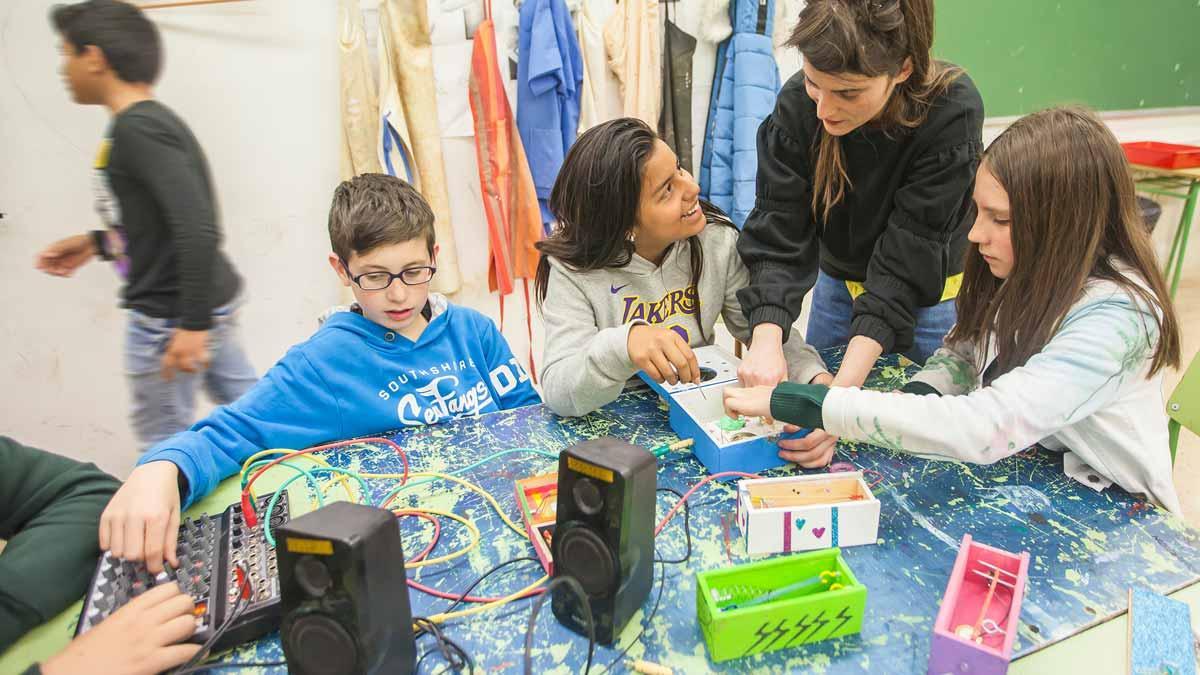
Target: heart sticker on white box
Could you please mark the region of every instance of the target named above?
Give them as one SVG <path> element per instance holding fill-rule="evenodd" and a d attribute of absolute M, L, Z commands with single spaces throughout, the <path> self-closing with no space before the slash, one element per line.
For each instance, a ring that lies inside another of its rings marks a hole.
<path fill-rule="evenodd" d="M 831 513 L 832 509 L 825 509 L 817 511 L 807 509 L 802 516 L 798 514 L 794 516 L 789 515 L 792 519 L 790 544 L 793 551 L 827 548 L 837 545 L 836 534 Z"/>

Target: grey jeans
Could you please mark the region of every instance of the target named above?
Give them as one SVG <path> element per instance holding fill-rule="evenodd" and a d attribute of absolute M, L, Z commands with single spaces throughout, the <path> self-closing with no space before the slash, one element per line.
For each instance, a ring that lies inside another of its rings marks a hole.
<path fill-rule="evenodd" d="M 236 312 L 241 302 L 240 297 L 214 311 L 207 344 L 211 359 L 207 368 L 199 373 L 177 372 L 171 382 L 164 381 L 160 373 L 161 363 L 168 343 L 179 323 L 179 319 L 163 319 L 151 317 L 129 309 L 125 349 L 125 368 L 132 397 L 131 422 L 143 452 L 174 433 L 188 429 L 193 423 L 196 389 L 202 385 L 212 402 L 223 404 L 236 400 L 257 381 L 257 376 L 240 343 L 237 329 Z"/>

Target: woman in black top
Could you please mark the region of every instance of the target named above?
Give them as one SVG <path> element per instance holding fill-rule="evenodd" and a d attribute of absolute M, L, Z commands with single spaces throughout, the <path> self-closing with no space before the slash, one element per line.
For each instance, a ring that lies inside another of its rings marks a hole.
<path fill-rule="evenodd" d="M 783 85 L 774 110 L 759 127 L 757 198 L 737 247 L 749 269 L 751 281 L 738 295 L 753 331 L 752 344 L 738 372 L 745 385 L 774 384 L 786 377 L 781 341 L 799 315 L 805 294 L 815 286 L 806 338 L 813 346 L 849 345 L 837 376 L 819 375 L 825 385 L 859 386 L 881 353 L 901 352 L 922 363 L 938 346 L 955 321 L 954 300 L 961 277 L 967 232 L 973 217 L 972 187 L 982 147 L 983 105 L 977 90 L 960 68 L 930 59 L 933 30 L 933 0 L 809 0 L 788 43 L 802 52 L 804 68 Z M 829 463 L 835 439 L 818 432 L 787 444 L 782 456 L 810 467 Z"/>

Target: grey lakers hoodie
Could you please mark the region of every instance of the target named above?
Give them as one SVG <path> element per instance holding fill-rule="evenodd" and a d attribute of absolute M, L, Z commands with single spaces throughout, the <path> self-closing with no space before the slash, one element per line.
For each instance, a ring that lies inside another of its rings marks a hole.
<path fill-rule="evenodd" d="M 749 274 L 735 250 L 739 232 L 732 227 L 711 222 L 699 235 L 704 258 L 701 277 L 697 286 L 691 286 L 690 242 L 675 243 L 659 266 L 635 254 L 625 267 L 575 272 L 549 256 L 550 271 L 543 308 L 546 336 L 542 384 L 545 403 L 557 414 L 568 416 L 584 415 L 614 400 L 638 369 L 631 361 L 626 343 L 631 326 L 642 323 L 674 329 L 693 348 L 712 343 L 717 316 L 721 316 L 732 337 L 749 344 L 750 330 L 735 294 L 749 283 Z M 791 381 L 806 383 L 826 369 L 819 355 L 794 330 L 783 346 Z"/>

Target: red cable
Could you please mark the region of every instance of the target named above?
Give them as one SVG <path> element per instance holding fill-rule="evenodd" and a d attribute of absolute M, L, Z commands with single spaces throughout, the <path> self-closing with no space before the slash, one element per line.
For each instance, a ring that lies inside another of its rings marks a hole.
<path fill-rule="evenodd" d="M 435 527 L 433 538 L 429 545 L 421 552 L 409 559 L 409 562 L 417 562 L 423 559 L 432 551 L 440 536 L 440 521 L 434 515 L 416 511 L 395 511 L 396 516 L 412 516 L 422 518 L 433 523 Z M 408 578 L 407 582 L 410 587 L 433 596 L 450 600 L 459 600 L 460 595 L 444 592 L 425 585 Z M 480 603 L 486 603 L 499 601 L 504 598 L 498 597 L 468 596 L 461 598 L 463 602 Z M 545 592 L 543 588 L 537 588 L 518 597 L 520 598 L 528 597 Z"/>
<path fill-rule="evenodd" d="M 409 559 L 409 562 L 417 562 L 424 559 L 432 550 L 436 545 L 439 539 L 441 531 L 440 521 L 434 515 L 417 511 L 395 511 L 394 514 L 398 517 L 408 516 L 421 518 L 432 523 L 434 527 L 434 531 L 430 542 L 425 549 L 416 555 Z"/>
<path fill-rule="evenodd" d="M 873 469 L 867 468 L 860 468 L 849 462 L 834 462 L 828 468 L 829 473 L 849 472 L 860 471 L 865 479 L 869 473 L 879 477 L 868 484 L 868 488 L 873 489 L 884 480 L 883 474 Z"/>
<path fill-rule="evenodd" d="M 704 485 L 718 478 L 729 476 L 739 476 L 745 478 L 756 479 L 761 477 L 754 474 L 735 471 L 726 471 L 713 474 L 703 479 L 686 492 L 668 512 L 655 529 L 654 534 L 656 538 L 665 526 L 674 516 L 695 491 Z"/>
<path fill-rule="evenodd" d="M 387 501 L 380 505 L 380 509 L 381 508 L 387 509 L 392 502 L 399 496 L 400 492 L 393 492 L 389 497 Z"/>
<path fill-rule="evenodd" d="M 368 442 L 382 443 L 393 447 L 400 456 L 403 464 L 403 473 L 400 484 L 406 483 L 409 475 L 409 466 L 405 451 L 392 440 L 380 437 L 365 437 L 361 438 L 316 446 L 296 452 L 282 455 L 261 468 L 248 480 L 242 491 L 242 497 L 243 515 L 248 526 L 253 527 L 257 525 L 257 515 L 252 502 L 249 498 L 250 489 L 254 482 L 268 470 L 283 461 L 296 456 Z"/>

